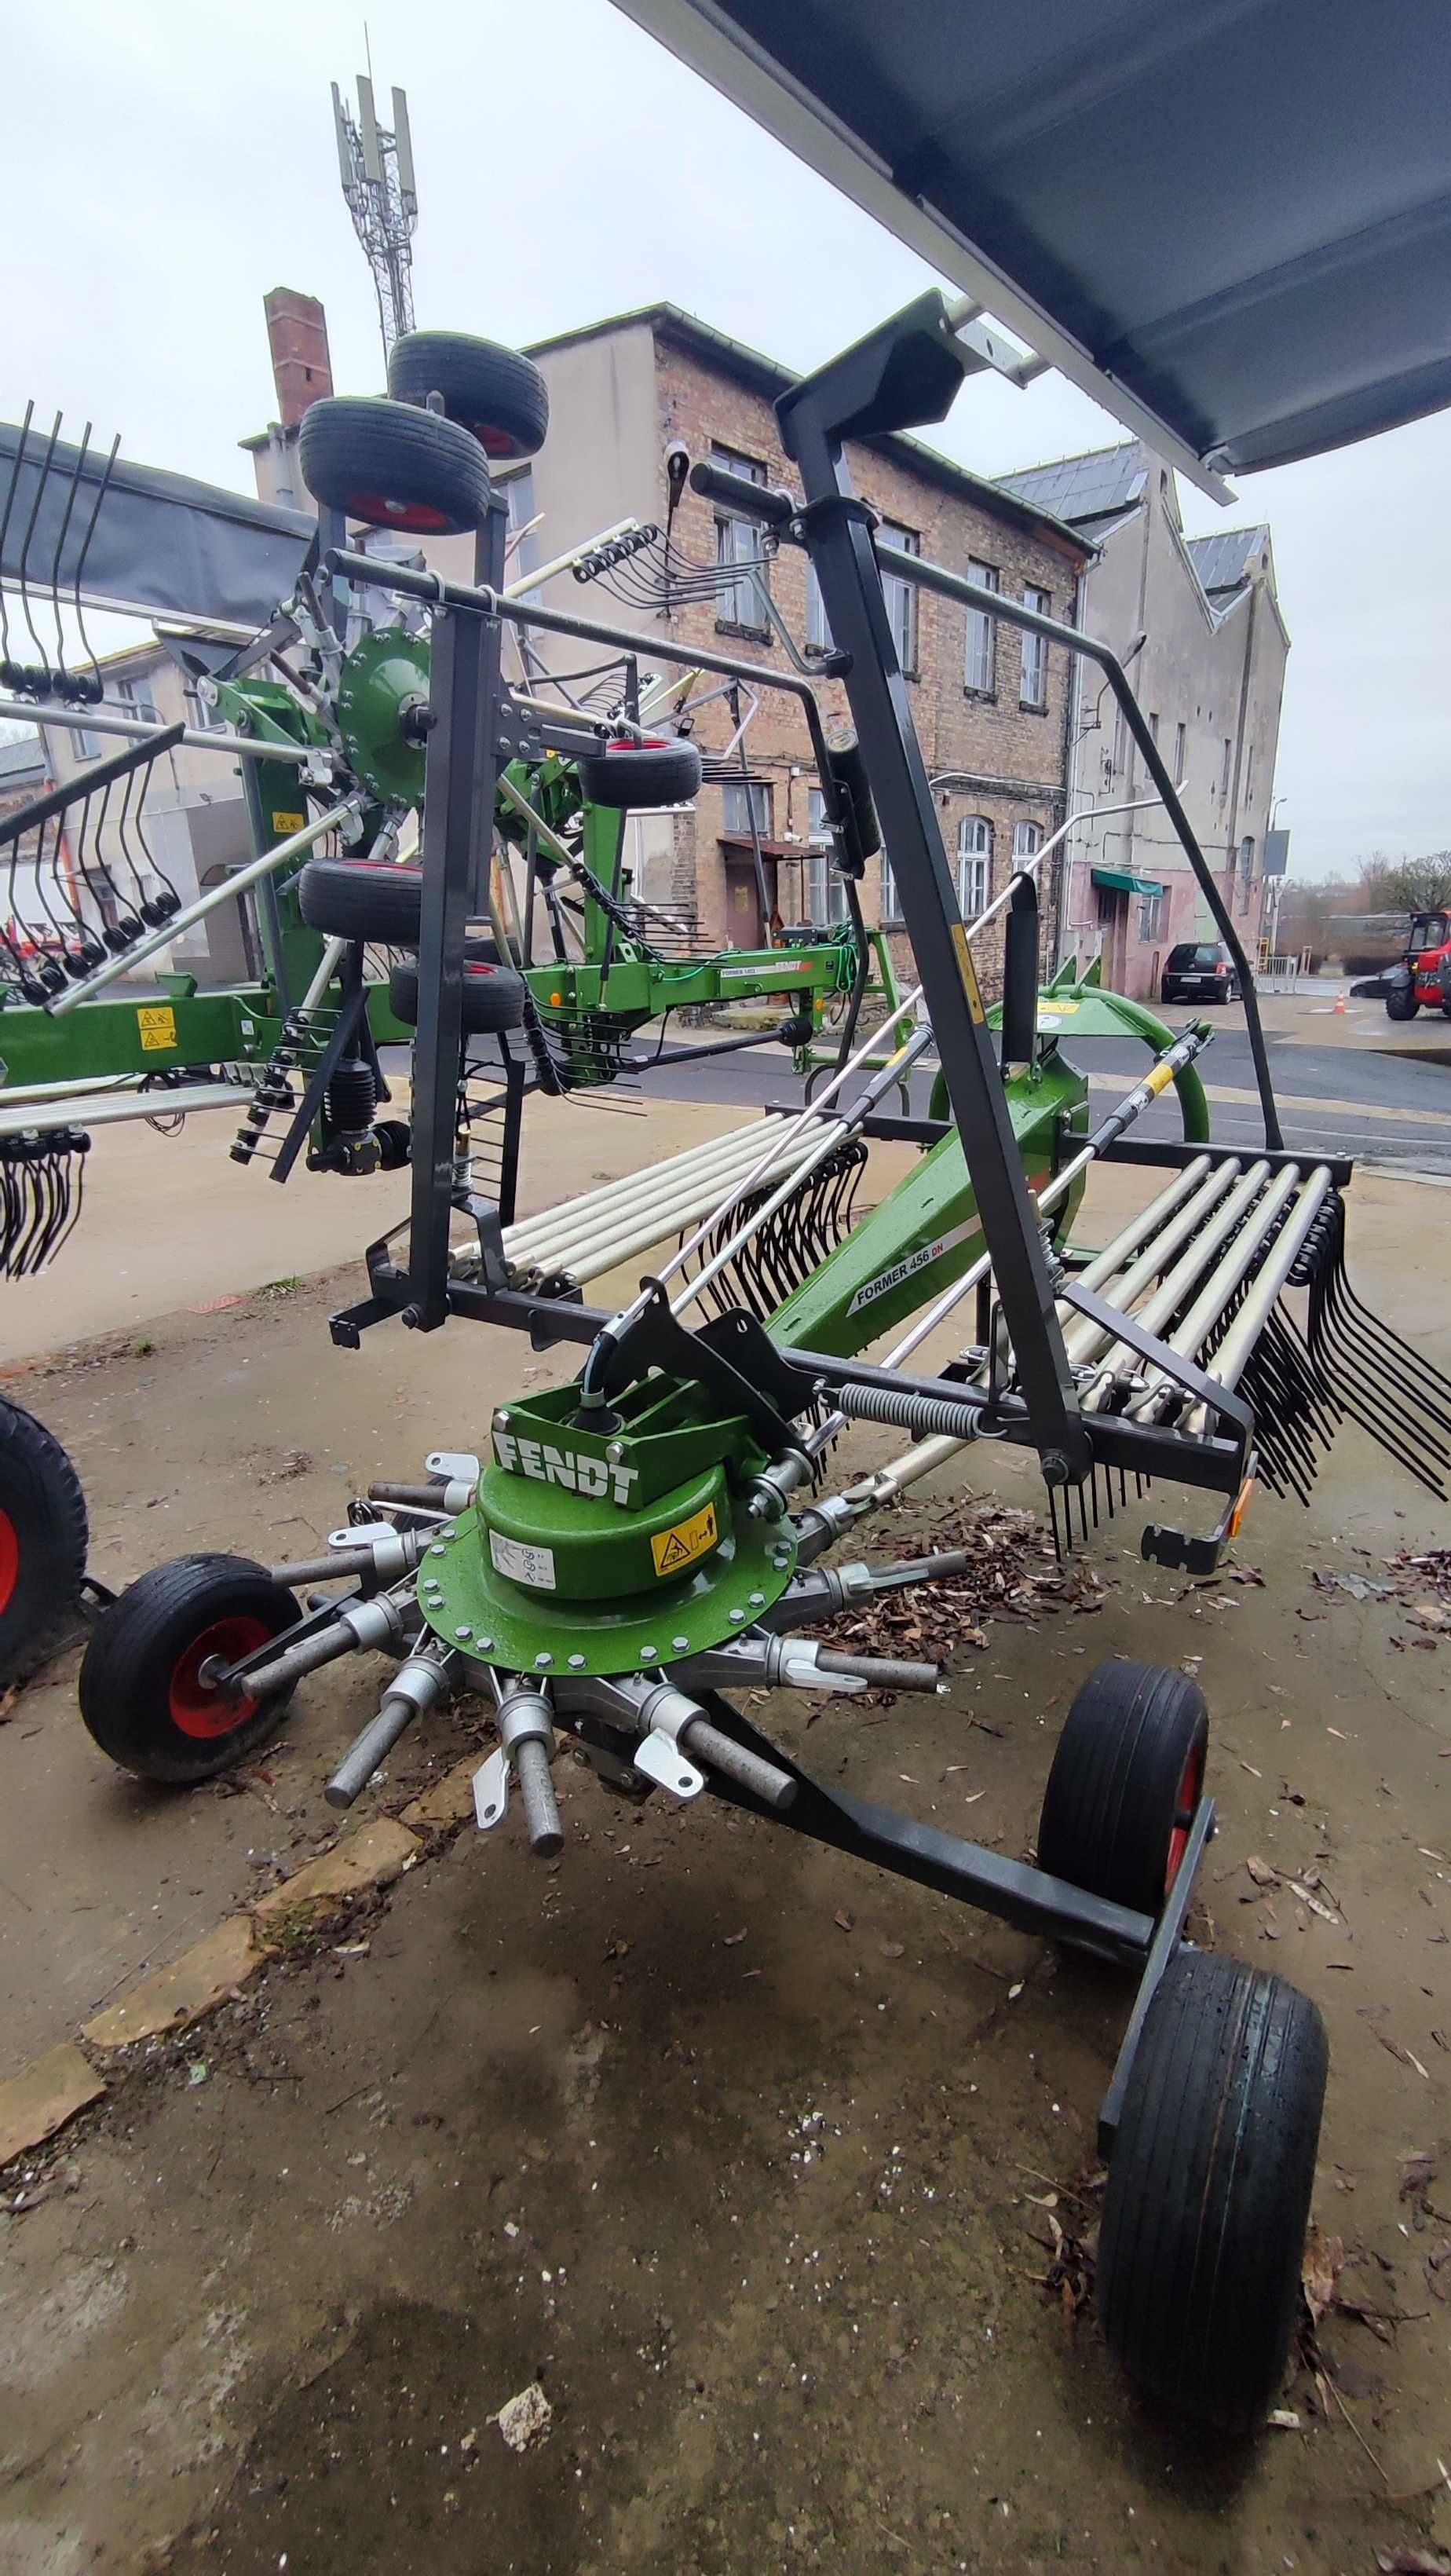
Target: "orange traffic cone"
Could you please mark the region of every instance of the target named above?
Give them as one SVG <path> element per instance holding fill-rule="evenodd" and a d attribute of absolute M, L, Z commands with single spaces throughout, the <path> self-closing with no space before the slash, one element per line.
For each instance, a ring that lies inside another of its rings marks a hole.
<path fill-rule="evenodd" d="M 1344 995 L 1337 995 L 1333 1005 L 1334 1012 L 1343 1015 L 1346 1010 L 1346 1001 Z"/>

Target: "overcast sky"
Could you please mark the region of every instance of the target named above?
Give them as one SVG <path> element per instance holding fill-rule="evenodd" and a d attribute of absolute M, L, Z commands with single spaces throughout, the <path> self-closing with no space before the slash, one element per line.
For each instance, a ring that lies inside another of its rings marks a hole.
<path fill-rule="evenodd" d="M 8 12 L 6 154 L 11 243 L 0 375 L 0 418 L 16 421 L 28 396 L 77 433 L 88 416 L 132 458 L 251 489 L 250 465 L 235 443 L 274 409 L 260 299 L 282 283 L 325 300 L 338 390 L 378 390 L 383 370 L 370 278 L 340 193 L 328 87 L 365 69 L 362 11 L 321 0 L 208 11 L 193 0 L 50 0 L 47 9 Z M 664 297 L 793 366 L 813 365 L 930 282 L 930 271 L 603 1 L 369 0 L 374 78 L 407 87 L 421 198 L 414 273 L 417 320 L 517 343 Z M 1448 596 L 1451 592 L 1451 414 L 1326 458 L 1244 480 L 1230 514 L 1181 485 L 1189 532 L 1268 518 L 1292 643 L 1277 778 L 1297 872 L 1344 868 L 1372 849 L 1414 854 L 1451 845 L 1447 792 Z M 1051 376 L 1022 394 L 990 380 L 970 381 L 937 443 L 987 474 L 1104 443 L 1121 433 L 1089 400 Z"/>

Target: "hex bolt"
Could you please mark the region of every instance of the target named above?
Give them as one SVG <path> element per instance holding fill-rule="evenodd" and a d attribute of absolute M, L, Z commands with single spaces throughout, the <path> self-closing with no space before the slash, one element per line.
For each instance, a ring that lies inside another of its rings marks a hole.
<path fill-rule="evenodd" d="M 463 1624 L 455 1627 L 454 1633 L 457 1638 L 466 1640 L 471 1638 L 473 1633 L 472 1628 L 469 1624 Z"/>
<path fill-rule="evenodd" d="M 675 1651 L 682 1652 L 688 1648 L 690 1640 L 686 1635 L 677 1635 L 672 1638 L 672 1645 Z"/>
<path fill-rule="evenodd" d="M 568 1658 L 569 1667 L 576 1670 L 584 1668 L 586 1657 L 580 1653 L 573 1653 Z"/>
<path fill-rule="evenodd" d="M 607 1463 L 617 1466 L 624 1463 L 626 1455 L 624 1443 L 616 1438 L 607 1443 L 605 1454 Z"/>
<path fill-rule="evenodd" d="M 548 1667 L 553 1663 L 552 1653 L 545 1651 L 536 1654 L 535 1661 L 537 1667 Z"/>
<path fill-rule="evenodd" d="M 751 1607 L 760 1608 L 765 1606 L 765 1594 L 758 1590 L 752 1591 L 748 1598 Z"/>
<path fill-rule="evenodd" d="M 658 1650 L 653 1644 L 643 1646 L 640 1650 L 642 1662 L 647 1663 L 655 1663 L 659 1661 Z"/>
<path fill-rule="evenodd" d="M 742 1623 L 746 1615 L 744 1610 L 740 1608 L 732 1608 L 729 1613 L 729 1617 L 732 1623 Z"/>

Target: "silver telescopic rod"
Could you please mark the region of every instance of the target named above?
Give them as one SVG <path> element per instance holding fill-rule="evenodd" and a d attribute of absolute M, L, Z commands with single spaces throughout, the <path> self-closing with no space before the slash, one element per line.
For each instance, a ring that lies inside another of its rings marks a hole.
<path fill-rule="evenodd" d="M 55 726 L 98 734 L 111 734 L 134 740 L 146 740 L 171 728 L 113 714 L 104 705 L 75 710 L 39 706 L 31 702 L 0 698 L 0 718 L 15 718 L 37 727 Z M 234 757 L 305 765 L 314 758 L 318 747 L 243 736 L 228 730 L 186 728 L 171 738 L 180 745 Z M 79 788 L 85 787 L 83 775 L 77 782 Z"/>
<path fill-rule="evenodd" d="M 1206 1372 L 1227 1387 L 1234 1388 L 1266 1319 L 1286 1282 L 1313 1223 L 1332 1186 L 1332 1172 L 1322 1164 L 1311 1171 L 1302 1196 L 1260 1275 Z"/>
<path fill-rule="evenodd" d="M 125 952 L 106 961 L 82 982 L 68 988 L 46 1006 L 53 1017 L 63 1016 L 110 983 L 171 944 L 186 928 L 299 856 L 323 836 L 360 811 L 360 798 L 352 796 L 325 811 L 299 831 L 237 870 L 225 882 L 207 891 Z"/>

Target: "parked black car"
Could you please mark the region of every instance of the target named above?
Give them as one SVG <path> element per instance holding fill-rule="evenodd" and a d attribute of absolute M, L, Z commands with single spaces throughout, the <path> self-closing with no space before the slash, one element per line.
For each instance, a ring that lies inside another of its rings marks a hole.
<path fill-rule="evenodd" d="M 1241 990 L 1239 978 L 1226 946 L 1218 942 L 1177 944 L 1169 953 L 1161 977 L 1161 998 L 1166 1004 L 1181 1000 L 1238 1001 Z"/>

